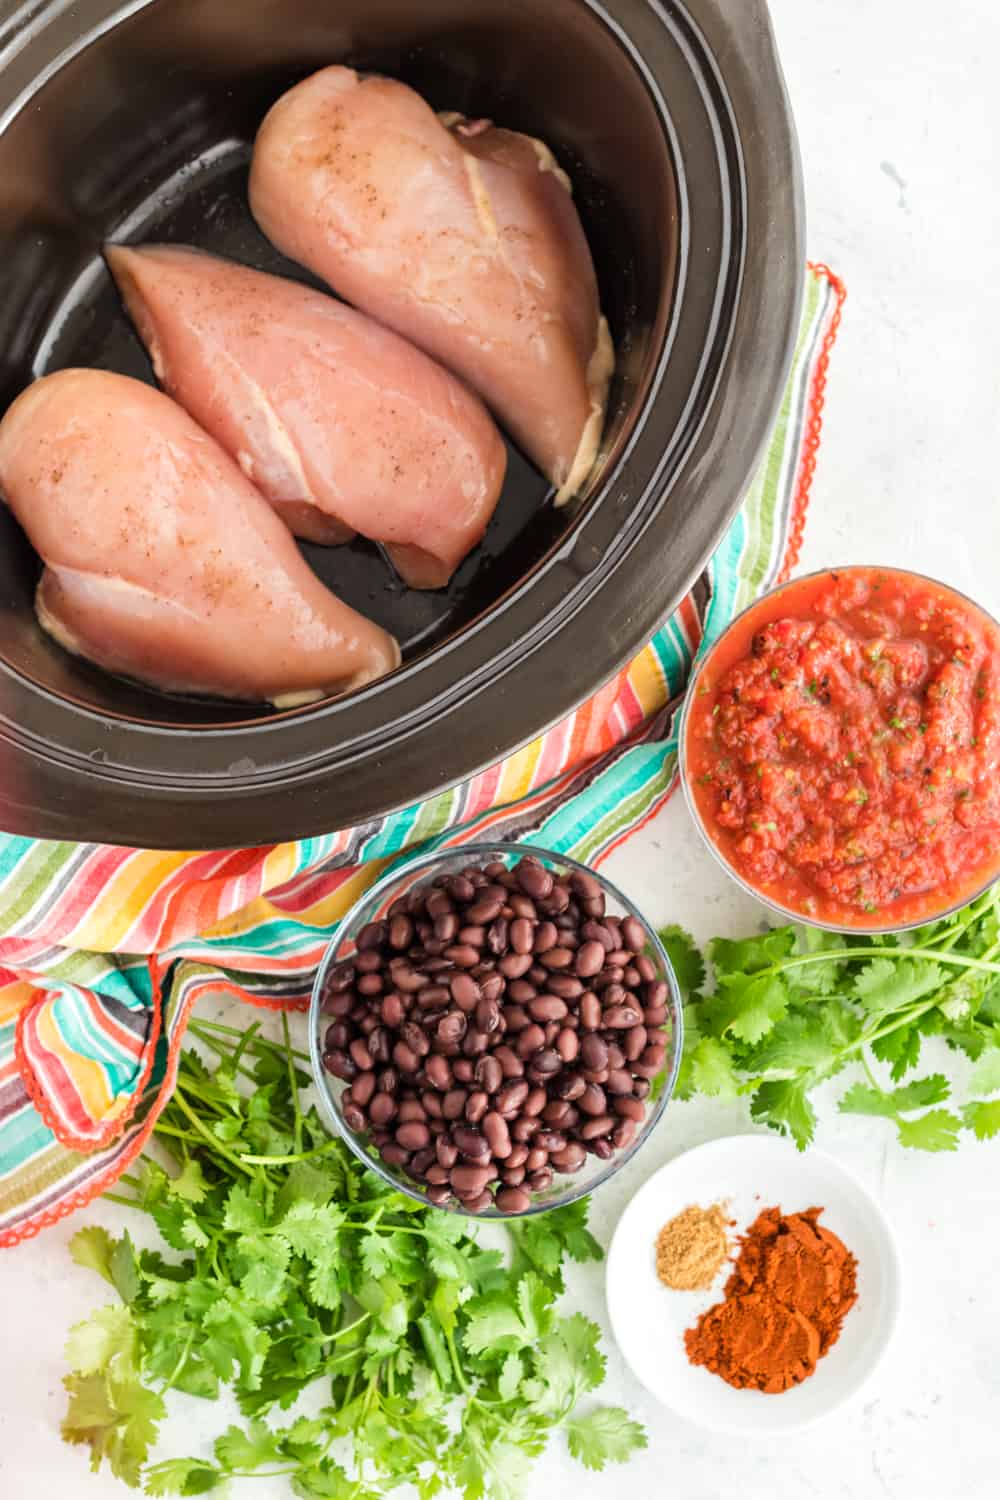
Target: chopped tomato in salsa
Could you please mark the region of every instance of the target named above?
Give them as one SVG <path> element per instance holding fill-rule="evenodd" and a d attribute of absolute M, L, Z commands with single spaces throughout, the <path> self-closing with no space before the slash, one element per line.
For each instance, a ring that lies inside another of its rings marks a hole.
<path fill-rule="evenodd" d="M 747 883 L 778 904 L 817 920 L 854 927 L 899 925 L 928 919 L 971 897 L 1000 872 L 1000 630 L 984 613 L 947 588 L 899 571 L 854 567 L 799 580 L 747 612 L 713 651 L 695 682 L 684 731 L 687 783 L 703 825 L 724 858 Z"/>

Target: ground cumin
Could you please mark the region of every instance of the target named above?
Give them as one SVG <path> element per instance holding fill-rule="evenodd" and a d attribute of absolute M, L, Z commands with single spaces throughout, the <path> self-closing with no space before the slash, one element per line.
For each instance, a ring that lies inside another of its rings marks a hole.
<path fill-rule="evenodd" d="M 726 1228 L 727 1221 L 721 1205 L 716 1204 L 706 1209 L 695 1205 L 689 1206 L 667 1223 L 660 1232 L 656 1245 L 656 1263 L 658 1276 L 667 1287 L 677 1290 L 705 1290 L 711 1285 L 729 1250 Z"/>
<path fill-rule="evenodd" d="M 837 1236 L 818 1223 L 821 1207 L 784 1217 L 777 1206 L 763 1210 L 740 1242 L 740 1253 L 725 1289 L 725 1299 L 708 1310 L 684 1336 L 690 1363 L 704 1366 L 734 1386 L 778 1394 L 814 1374 L 816 1363 L 838 1338 L 844 1317 L 856 1300 L 856 1259 Z"/>

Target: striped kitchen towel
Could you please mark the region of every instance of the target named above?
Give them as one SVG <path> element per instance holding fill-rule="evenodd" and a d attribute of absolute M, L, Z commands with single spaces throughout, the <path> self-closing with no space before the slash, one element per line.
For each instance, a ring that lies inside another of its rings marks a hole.
<path fill-rule="evenodd" d="M 365 888 L 403 852 L 484 838 L 531 840 L 596 865 L 655 813 L 675 785 L 674 715 L 696 651 L 761 591 L 789 573 L 797 559 L 818 446 L 829 353 L 838 328 L 845 289 L 825 266 L 810 266 L 795 361 L 771 443 L 744 503 L 694 591 L 634 662 L 561 724 L 490 770 L 419 805 L 327 836 L 242 851 L 167 853 L 0 837 L 0 1245 L 15 1244 L 85 1203 L 113 1182 L 142 1149 L 173 1081 L 186 1020 L 199 995 L 227 990 L 259 1005 L 302 1008 L 307 1002 L 312 976 L 338 919 Z"/>

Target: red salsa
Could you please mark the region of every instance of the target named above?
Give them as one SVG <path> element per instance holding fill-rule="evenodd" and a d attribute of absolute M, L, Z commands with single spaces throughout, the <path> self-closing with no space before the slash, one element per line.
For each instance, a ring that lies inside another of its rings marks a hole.
<path fill-rule="evenodd" d="M 686 721 L 684 756 L 688 787 L 706 832 L 725 860 L 743 880 L 777 905 L 830 924 L 853 928 L 898 926 L 929 919 L 968 899 L 1000 872 L 1000 630 L 985 614 L 950 589 L 901 571 L 849 567 L 801 579 L 752 607 L 719 642 L 695 681 Z"/>

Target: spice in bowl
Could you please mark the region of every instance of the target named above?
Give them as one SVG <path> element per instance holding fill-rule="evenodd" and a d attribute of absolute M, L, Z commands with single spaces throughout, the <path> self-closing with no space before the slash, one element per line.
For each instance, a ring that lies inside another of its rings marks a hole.
<path fill-rule="evenodd" d="M 659 1233 L 656 1244 L 656 1264 L 658 1277 L 664 1285 L 672 1290 L 693 1291 L 705 1290 L 710 1287 L 729 1252 L 726 1214 L 720 1203 L 707 1208 L 690 1205 L 668 1222 Z"/>
<path fill-rule="evenodd" d="M 775 1206 L 762 1211 L 741 1241 L 740 1253 L 725 1289 L 724 1300 L 706 1311 L 684 1337 L 690 1363 L 704 1366 L 737 1389 L 753 1389 L 770 1395 L 786 1391 L 814 1374 L 818 1360 L 826 1354 L 839 1337 L 844 1318 L 856 1301 L 856 1259 L 837 1236 L 818 1222 L 823 1209 L 816 1207 L 786 1216 Z"/>
<path fill-rule="evenodd" d="M 1000 626 L 962 595 L 929 579 L 893 569 L 851 567 L 804 577 L 769 594 L 739 617 L 712 649 L 695 680 L 685 715 L 683 758 L 685 790 L 705 839 L 737 878 L 781 912 L 837 928 L 890 930 L 925 922 L 967 902 L 1000 872 Z"/>

